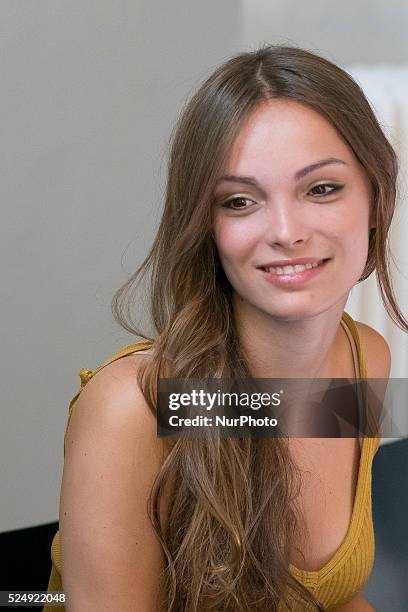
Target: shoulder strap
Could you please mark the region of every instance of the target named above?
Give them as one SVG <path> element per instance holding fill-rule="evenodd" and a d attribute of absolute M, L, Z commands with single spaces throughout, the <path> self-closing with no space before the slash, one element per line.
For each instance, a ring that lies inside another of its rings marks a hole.
<path fill-rule="evenodd" d="M 366 361 L 363 349 L 361 343 L 359 334 L 358 329 L 354 320 L 348 313 L 344 311 L 342 317 L 343 322 L 345 323 L 349 332 L 351 333 L 357 353 L 358 359 L 359 372 L 358 374 L 361 379 L 367 379 L 367 368 Z"/>
<path fill-rule="evenodd" d="M 359 367 L 359 378 L 366 381 L 368 377 L 366 360 L 363 348 L 361 342 L 357 326 L 353 318 L 348 313 L 344 311 L 342 317 L 354 341 L 358 357 Z M 380 434 L 379 425 L 366 396 L 366 387 L 364 384 L 363 389 L 364 391 L 362 400 L 364 408 L 364 412 L 366 420 L 366 427 L 367 435 L 374 438 L 374 454 L 380 445 Z"/>
<path fill-rule="evenodd" d="M 95 369 L 94 370 L 90 370 L 83 368 L 80 369 L 79 374 L 81 381 L 81 388 L 100 370 L 114 361 L 135 352 L 141 351 L 148 348 L 152 345 L 152 341 L 141 341 L 141 342 L 133 344 L 128 345 L 121 349 Z"/>
<path fill-rule="evenodd" d="M 151 347 L 154 341 L 146 340 L 148 341 L 143 341 L 133 344 L 128 345 L 121 349 L 95 369 L 91 370 L 82 367 L 79 372 L 80 380 L 80 388 L 78 392 L 71 400 L 69 404 L 69 413 L 64 435 L 64 457 L 65 455 L 65 442 L 68 428 L 72 413 L 72 409 L 82 390 L 89 380 L 98 372 L 109 364 L 116 360 L 133 353 L 138 352 Z"/>
<path fill-rule="evenodd" d="M 345 322 L 344 318 L 342 316 L 340 323 L 348 339 L 353 358 L 354 372 L 356 378 L 360 378 L 360 361 L 357 353 L 356 344 L 353 336 L 352 335 L 348 326 Z"/>

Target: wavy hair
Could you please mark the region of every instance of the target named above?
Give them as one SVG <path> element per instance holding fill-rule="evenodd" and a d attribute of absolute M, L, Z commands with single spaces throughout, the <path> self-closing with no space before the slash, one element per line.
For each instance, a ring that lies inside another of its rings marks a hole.
<path fill-rule="evenodd" d="M 204 82 L 184 107 L 171 137 L 164 208 L 157 234 L 144 262 L 112 298 L 112 310 L 115 320 L 126 330 L 151 342 L 151 357 L 140 366 L 137 379 L 151 411 L 156 416 L 156 386 L 159 378 L 251 378 L 251 372 L 234 323 L 231 286 L 223 271 L 212 234 L 212 193 L 243 122 L 260 103 L 273 98 L 290 99 L 307 105 L 331 123 L 352 150 L 370 178 L 372 190 L 372 212 L 377 224 L 370 234 L 367 260 L 359 283 L 376 270 L 382 300 L 391 318 L 407 332 L 408 324 L 398 307 L 390 279 L 388 233 L 395 208 L 398 165 L 394 150 L 384 134 L 361 88 L 345 71 L 323 57 L 294 46 L 264 45 L 256 50 L 238 54 L 219 66 Z M 289 609 L 294 597 L 302 609 L 325 610 L 320 601 L 291 574 L 288 565 L 289 554 L 304 537 L 303 519 L 295 503 L 301 484 L 300 473 L 289 452 L 287 438 L 213 438 L 181 438 L 168 442 L 168 451 L 149 498 L 149 516 L 166 558 L 162 579 L 162 609 L 171 612 L 237 611 Z M 132 317 L 140 311 L 133 292 L 149 269 L 151 273 L 148 295 L 154 338 L 143 333 Z M 160 522 L 160 503 L 167 490 L 171 501 L 165 523 Z"/>

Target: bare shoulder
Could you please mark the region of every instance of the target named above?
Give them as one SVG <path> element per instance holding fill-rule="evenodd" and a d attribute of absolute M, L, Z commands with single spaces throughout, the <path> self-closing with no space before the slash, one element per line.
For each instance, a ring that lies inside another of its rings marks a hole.
<path fill-rule="evenodd" d="M 123 432 L 124 425 L 128 425 L 131 435 L 142 435 L 145 441 L 152 441 L 156 439 L 156 420 L 147 403 L 137 381 L 137 373 L 144 356 L 133 354 L 116 360 L 98 371 L 86 384 L 82 390 L 75 404 L 75 410 L 70 422 L 66 443 L 66 452 L 69 452 L 73 437 L 77 436 L 89 426 L 109 429 L 111 434 Z"/>
<path fill-rule="evenodd" d="M 163 553 L 149 518 L 147 508 L 149 495 L 164 458 L 163 447 L 157 435 L 156 418 L 149 409 L 136 378 L 141 358 L 131 355 L 119 359 L 104 367 L 89 380 L 78 397 L 67 434 L 59 513 L 62 560 L 62 581 L 72 605 L 68 610 L 83 610 L 89 612 L 117 609 L 130 612 L 134 610 L 134 602 L 138 600 L 140 612 L 156 610 L 159 587 L 158 579 L 163 565 Z"/>
<path fill-rule="evenodd" d="M 390 373 L 391 365 L 391 353 L 390 348 L 386 340 L 380 333 L 370 326 L 359 321 L 355 321 L 358 331 L 364 354 L 366 358 L 368 378 L 388 378 Z"/>

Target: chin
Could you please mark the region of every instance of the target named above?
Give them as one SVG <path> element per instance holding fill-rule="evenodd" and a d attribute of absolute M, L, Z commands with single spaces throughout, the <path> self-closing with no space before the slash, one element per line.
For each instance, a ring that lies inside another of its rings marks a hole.
<path fill-rule="evenodd" d="M 315 312 L 298 310 L 296 311 L 276 312 L 270 313 L 270 316 L 276 319 L 283 321 L 291 322 L 303 320 L 314 316 L 318 313 Z"/>
<path fill-rule="evenodd" d="M 285 307 L 262 309 L 265 314 L 276 319 L 284 321 L 297 321 L 315 317 L 331 308 L 336 302 L 325 304 L 316 300 L 313 304 L 292 304 Z"/>

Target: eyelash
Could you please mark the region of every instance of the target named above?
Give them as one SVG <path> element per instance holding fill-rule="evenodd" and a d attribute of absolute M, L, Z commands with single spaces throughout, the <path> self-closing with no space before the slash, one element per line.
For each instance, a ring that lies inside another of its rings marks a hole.
<path fill-rule="evenodd" d="M 328 196 L 336 192 L 341 190 L 345 185 L 341 185 L 329 183 L 323 183 L 313 186 L 310 191 L 319 187 L 330 187 L 333 189 L 329 192 L 324 194 L 317 194 L 314 196 L 319 198 Z M 248 198 L 237 196 L 238 197 L 231 198 L 222 204 L 223 207 L 229 208 L 232 210 L 245 210 L 249 207 L 235 209 L 230 206 L 231 203 L 237 200 L 250 200 Z"/>

